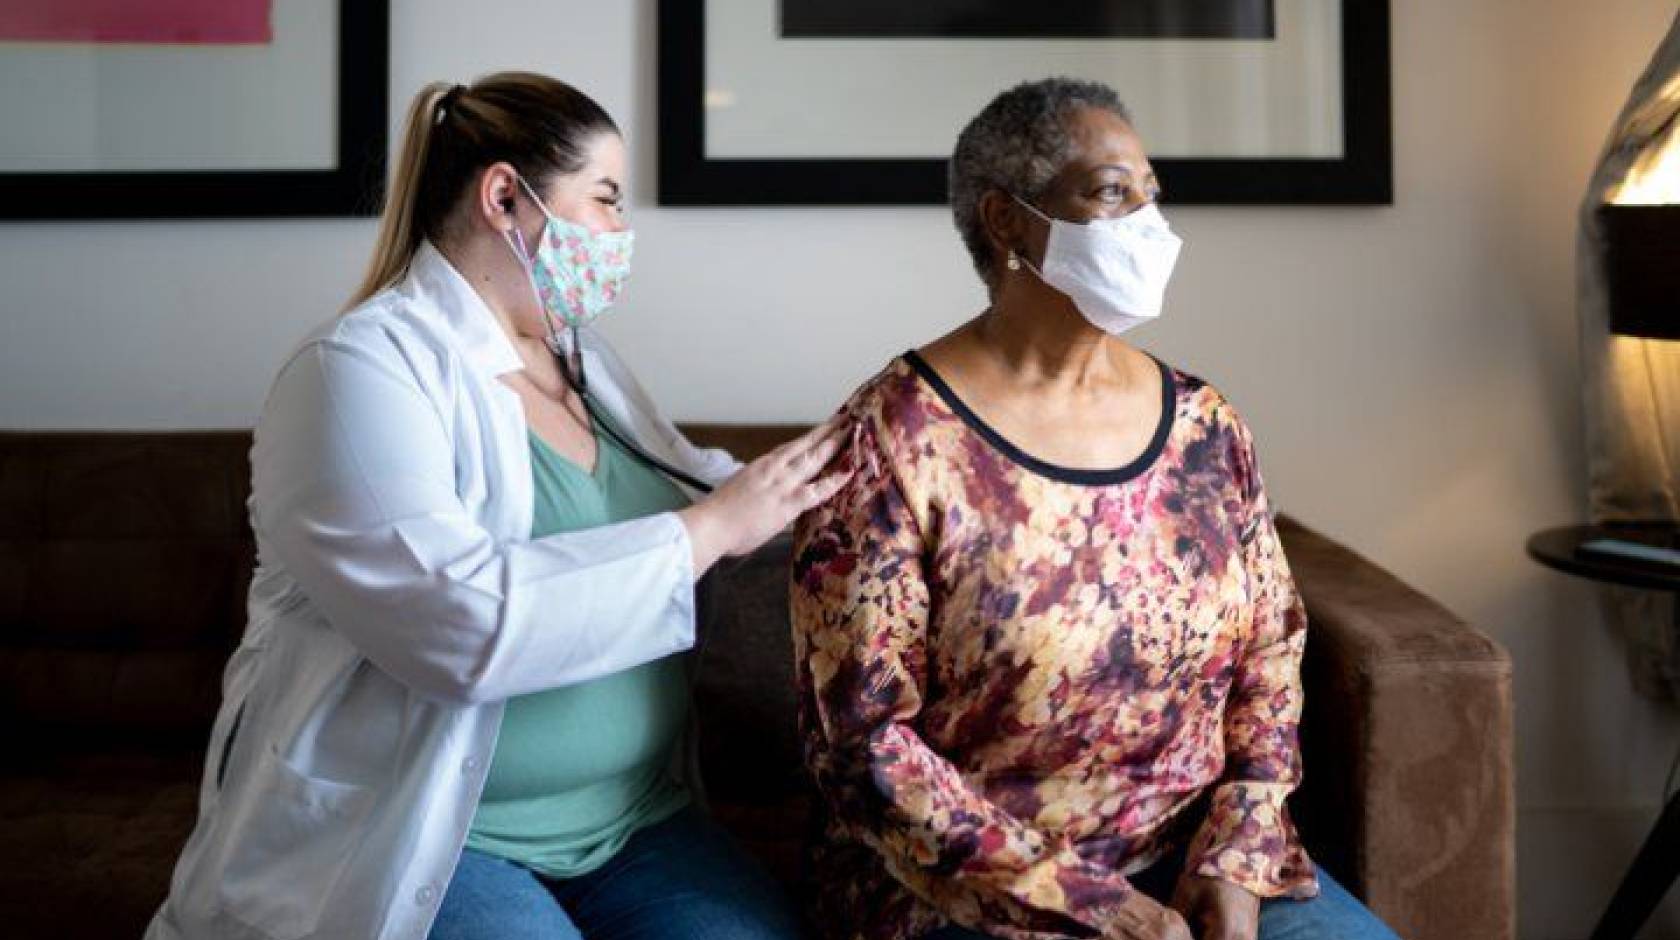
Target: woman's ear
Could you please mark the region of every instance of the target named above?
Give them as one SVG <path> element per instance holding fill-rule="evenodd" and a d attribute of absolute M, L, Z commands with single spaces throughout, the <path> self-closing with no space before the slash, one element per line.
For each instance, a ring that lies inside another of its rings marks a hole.
<path fill-rule="evenodd" d="M 1021 211 L 1013 198 L 998 189 L 991 189 L 982 194 L 978 205 L 979 217 L 997 267 L 1001 269 L 1003 260 L 1012 250 L 1018 254 L 1024 253 L 1026 246 L 1025 229 Z"/>
<path fill-rule="evenodd" d="M 509 163 L 504 161 L 491 164 L 481 172 L 474 198 L 473 212 L 493 229 L 504 232 L 514 227 L 517 221 L 517 210 L 520 188 L 518 173 Z"/>

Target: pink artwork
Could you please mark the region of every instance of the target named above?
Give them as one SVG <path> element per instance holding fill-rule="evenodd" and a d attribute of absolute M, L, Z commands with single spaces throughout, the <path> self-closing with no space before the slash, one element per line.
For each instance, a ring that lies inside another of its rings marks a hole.
<path fill-rule="evenodd" d="M 267 44 L 272 40 L 271 0 L 49 0 L 5 0 L 0 3 L 0 41 L 168 44 Z"/>

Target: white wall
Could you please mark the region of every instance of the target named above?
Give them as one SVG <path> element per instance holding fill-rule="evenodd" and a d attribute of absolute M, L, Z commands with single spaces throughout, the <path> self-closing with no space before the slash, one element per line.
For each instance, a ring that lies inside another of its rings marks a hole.
<path fill-rule="evenodd" d="M 1674 711 L 1635 699 L 1587 587 L 1525 560 L 1522 541 L 1533 529 L 1579 518 L 1584 508 L 1573 312 L 1573 212 L 1611 118 L 1677 7 L 1668 0 L 1404 0 L 1393 4 L 1397 205 L 1384 209 L 1184 208 L 1171 211 L 1188 244 L 1165 321 L 1136 336 L 1159 353 L 1216 381 L 1240 403 L 1259 433 L 1270 483 L 1281 506 L 1381 561 L 1508 645 L 1517 661 L 1522 932 L 1534 940 L 1583 937 L 1654 814 L 1663 771 L 1680 738 Z M 392 6 L 394 111 L 425 81 L 514 66 L 545 70 L 582 85 L 624 120 L 637 156 L 638 277 L 609 329 L 674 417 L 734 421 L 816 419 L 892 354 L 944 331 L 975 312 L 981 299 L 942 208 L 671 210 L 652 205 L 655 2 L 397 0 Z M 279 358 L 294 339 L 336 309 L 359 271 L 374 231 L 371 221 L 0 225 L 0 427 L 248 427 Z M 1680 937 L 1680 908 L 1672 907 L 1647 936 Z"/>

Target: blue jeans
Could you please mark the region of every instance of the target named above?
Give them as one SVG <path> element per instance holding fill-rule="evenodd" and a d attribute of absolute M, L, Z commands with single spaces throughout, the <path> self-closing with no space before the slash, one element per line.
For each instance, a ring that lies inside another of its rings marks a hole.
<path fill-rule="evenodd" d="M 430 933 L 430 940 L 639 940 L 777 940 L 800 937 L 799 920 L 777 884 L 714 823 L 692 806 L 635 834 L 606 865 L 588 874 L 564 880 L 548 879 L 512 862 L 470 849 L 464 850 Z"/>
<path fill-rule="evenodd" d="M 1395 934 L 1320 868 L 1318 872 L 1321 894 L 1310 900 L 1272 899 L 1261 901 L 1258 940 L 1398 940 Z M 1175 865 L 1158 865 L 1132 878 L 1134 885 L 1152 897 L 1164 901 L 1170 897 L 1179 867 Z M 921 940 L 990 940 L 985 935 L 953 925 L 925 935 Z"/>

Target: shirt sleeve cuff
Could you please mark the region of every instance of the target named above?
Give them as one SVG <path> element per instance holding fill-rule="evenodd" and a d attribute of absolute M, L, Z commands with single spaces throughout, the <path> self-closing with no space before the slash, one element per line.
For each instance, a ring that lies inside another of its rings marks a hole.
<path fill-rule="evenodd" d="M 1290 788 L 1277 783 L 1226 783 L 1215 790 L 1208 814 L 1190 846 L 1184 872 L 1231 882 L 1261 898 L 1314 898 L 1318 893 L 1316 869 L 1305 850 L 1284 803 Z"/>

